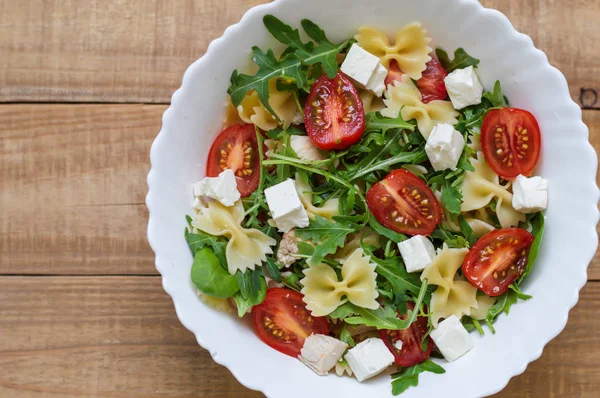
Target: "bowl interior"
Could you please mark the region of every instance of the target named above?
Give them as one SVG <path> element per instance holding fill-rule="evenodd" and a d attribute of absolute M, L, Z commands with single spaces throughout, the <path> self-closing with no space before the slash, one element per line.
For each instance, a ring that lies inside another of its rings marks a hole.
<path fill-rule="evenodd" d="M 186 214 L 190 214 L 193 197 L 191 185 L 203 177 L 207 153 L 213 139 L 220 131 L 231 71 L 247 65 L 251 46 L 257 45 L 264 49 L 279 47 L 262 26 L 262 16 L 271 13 L 297 27 L 302 18 L 310 18 L 324 29 L 331 41 L 338 42 L 352 36 L 361 24 L 370 24 L 393 33 L 405 23 L 421 21 L 436 45 L 451 53 L 459 46 L 481 61 L 478 72 L 484 86 L 489 90 L 498 79 L 512 106 L 530 110 L 539 121 L 543 138 L 542 158 L 536 172 L 549 180 L 549 200 L 545 238 L 537 265 L 523 289 L 534 297 L 513 307 L 509 316 L 501 316 L 495 326 L 497 334 L 473 335 L 475 346 L 471 352 L 456 362 L 443 365 L 447 372 L 443 375 L 421 374 L 418 388 L 407 389 L 403 397 L 430 396 L 455 391 L 466 397 L 492 394 L 502 388 L 511 376 L 521 373 L 529 362 L 539 356 L 544 345 L 564 327 L 568 311 L 576 302 L 579 290 L 586 280 L 586 268 L 597 246 L 596 224 L 598 192 L 595 183 L 597 161 L 595 153 L 587 141 L 587 128 L 581 123 L 581 110 L 571 101 L 564 76 L 548 65 L 546 56 L 534 48 L 529 38 L 516 32 L 502 13 L 482 8 L 476 1 L 446 0 L 407 1 L 385 0 L 374 2 L 330 0 L 325 8 L 322 0 L 284 0 L 251 9 L 238 25 L 228 28 L 222 38 L 212 43 L 206 55 L 189 68 L 163 119 L 163 127 L 151 150 L 152 170 L 148 178 L 150 189 L 147 201 L 150 211 L 149 240 L 157 256 L 156 262 L 166 291 L 173 296 L 177 312 L 183 324 L 196 334 L 200 344 L 209 350 L 217 362 L 226 365 L 243 384 L 274 397 L 304 397 L 318 393 L 324 396 L 333 393 L 344 397 L 373 396 L 391 396 L 390 377 L 384 376 L 362 383 L 350 378 L 319 377 L 298 361 L 272 350 L 256 337 L 250 325 L 240 322 L 236 317 L 214 311 L 199 302 L 189 277 L 192 259 L 183 236 Z"/>

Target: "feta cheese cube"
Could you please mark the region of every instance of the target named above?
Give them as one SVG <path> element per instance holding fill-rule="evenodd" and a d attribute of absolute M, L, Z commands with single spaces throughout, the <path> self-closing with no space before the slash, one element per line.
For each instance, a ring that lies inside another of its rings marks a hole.
<path fill-rule="evenodd" d="M 241 196 L 237 188 L 237 184 L 233 170 L 227 169 L 220 173 L 218 177 L 207 177 L 200 181 L 194 184 L 193 188 L 195 196 L 205 196 L 219 201 L 225 206 L 232 206 Z"/>
<path fill-rule="evenodd" d="M 291 135 L 290 138 L 290 145 L 291 147 L 301 160 L 316 161 L 326 159 L 326 157 L 314 144 L 310 137 L 297 135 Z"/>
<path fill-rule="evenodd" d="M 402 348 L 403 344 L 402 340 L 398 340 L 394 343 L 394 347 L 398 350 L 400 351 Z"/>
<path fill-rule="evenodd" d="M 446 88 L 454 108 L 458 110 L 471 105 L 480 104 L 483 91 L 483 88 L 473 66 L 462 69 L 457 69 L 452 72 L 444 79 Z"/>
<path fill-rule="evenodd" d="M 341 66 L 341 71 L 358 83 L 364 87 L 366 87 L 377 67 L 380 63 L 380 59 L 376 56 L 368 52 L 355 43 L 351 47 L 344 61 Z"/>
<path fill-rule="evenodd" d="M 376 96 L 381 97 L 386 87 L 385 84 L 385 80 L 389 71 L 382 65 L 378 63 L 378 65 L 371 76 L 366 86 L 367 89 L 373 92 Z"/>
<path fill-rule="evenodd" d="M 421 271 L 432 262 L 435 256 L 435 249 L 431 241 L 426 237 L 421 235 L 417 235 L 397 244 L 408 272 L 414 272 Z"/>
<path fill-rule="evenodd" d="M 473 344 L 471 338 L 468 332 L 461 323 L 458 317 L 453 315 L 438 324 L 438 327 L 433 330 L 430 335 L 433 340 L 446 360 L 450 362 L 455 360 L 463 355 L 473 348 Z"/>
<path fill-rule="evenodd" d="M 326 335 L 320 334 L 311 334 L 305 341 L 301 353 L 297 358 L 319 375 L 324 376 L 332 369 L 342 356 L 348 345 L 342 341 Z"/>
<path fill-rule="evenodd" d="M 380 97 L 385 89 L 384 81 L 389 71 L 380 63 L 380 58 L 368 52 L 357 44 L 353 44 L 350 49 L 344 61 L 341 66 L 341 71 L 351 78 L 356 83 L 363 88 L 371 91 Z"/>
<path fill-rule="evenodd" d="M 282 232 L 287 232 L 295 227 L 303 228 L 309 226 L 309 221 L 307 213 L 301 201 L 295 188 L 295 183 L 293 179 L 288 179 L 283 182 L 268 188 L 264 191 L 269 209 L 279 231 Z"/>
<path fill-rule="evenodd" d="M 547 180 L 537 176 L 528 178 L 522 175 L 518 175 L 513 184 L 513 195 L 512 204 L 515 210 L 524 213 L 531 213 L 540 211 L 546 209 L 548 198 L 547 189 L 548 191 L 548 182 Z"/>
<path fill-rule="evenodd" d="M 363 381 L 380 373 L 394 362 L 394 357 L 381 339 L 377 338 L 369 338 L 360 343 L 348 351 L 344 358 L 352 370 L 359 382 Z"/>
<path fill-rule="evenodd" d="M 455 170 L 465 145 L 465 141 L 463 136 L 449 124 L 443 123 L 435 126 L 427 139 L 425 150 L 428 157 L 435 171 L 450 169 Z"/>

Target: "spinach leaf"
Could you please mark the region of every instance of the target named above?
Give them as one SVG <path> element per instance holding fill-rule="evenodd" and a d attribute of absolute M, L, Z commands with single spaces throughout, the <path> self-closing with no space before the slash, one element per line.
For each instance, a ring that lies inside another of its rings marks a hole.
<path fill-rule="evenodd" d="M 524 279 L 532 270 L 539 253 L 541 246 L 543 238 L 544 230 L 544 214 L 540 212 L 535 214 L 533 218 L 530 221 L 532 226 L 532 230 L 531 232 L 534 236 L 534 241 L 530 249 L 529 254 L 527 265 L 525 271 L 518 281 L 517 280 L 517 285 L 521 283 Z"/>
<path fill-rule="evenodd" d="M 295 230 L 295 234 L 301 239 L 306 240 L 312 240 L 313 243 L 317 244 L 310 259 L 306 262 L 310 264 L 317 264 L 321 262 L 327 254 L 333 254 L 340 247 L 344 245 L 347 235 L 360 230 L 360 226 L 356 223 L 347 219 L 343 219 L 340 217 L 336 217 L 331 221 L 322 217 L 317 215 L 315 219 L 311 220 L 309 226 L 305 228 Z"/>
<path fill-rule="evenodd" d="M 278 61 L 271 49 L 264 53 L 259 47 L 252 47 L 252 59 L 258 67 L 258 71 L 253 75 L 241 74 L 235 69 L 230 79 L 230 86 L 227 91 L 231 98 L 233 105 L 237 107 L 249 91 L 255 90 L 260 101 L 271 114 L 280 122 L 281 120 L 269 103 L 270 92 L 268 83 L 270 79 L 279 77 L 284 78 L 300 87 L 304 85 L 307 79 L 307 73 L 302 66 L 302 62 L 292 54 Z"/>
<path fill-rule="evenodd" d="M 437 374 L 442 374 L 446 372 L 441 366 L 428 359 L 423 362 L 404 369 L 392 375 L 392 391 L 393 395 L 398 395 L 413 386 L 417 386 L 419 374 L 426 372 L 431 372 Z"/>
<path fill-rule="evenodd" d="M 447 53 L 447 52 L 440 48 L 436 48 L 436 54 L 440 62 L 446 71 L 449 73 L 457 69 L 462 69 L 471 66 L 477 67 L 480 61 L 477 59 L 472 57 L 462 48 L 458 48 L 454 53 L 454 58 L 451 62 Z"/>
<path fill-rule="evenodd" d="M 238 316 L 242 317 L 246 314 L 248 310 L 254 306 L 261 304 L 264 300 L 266 296 L 266 292 L 267 288 L 265 278 L 256 271 L 253 272 L 257 275 L 256 279 L 258 286 L 253 287 L 253 289 L 245 298 L 241 291 L 237 293 L 233 296 L 238 310 Z"/>
<path fill-rule="evenodd" d="M 382 116 L 379 112 L 370 112 L 366 114 L 366 123 L 365 132 L 380 131 L 384 134 L 391 129 L 403 129 L 412 131 L 415 129 L 415 125 L 410 123 L 403 120 L 401 114 L 395 119 Z"/>
<path fill-rule="evenodd" d="M 232 296 L 238 292 L 239 288 L 236 277 L 232 275 L 222 267 L 218 258 L 210 248 L 205 247 L 196 251 L 191 271 L 191 279 L 195 286 L 202 292 L 208 295 L 219 298 L 227 298 Z"/>

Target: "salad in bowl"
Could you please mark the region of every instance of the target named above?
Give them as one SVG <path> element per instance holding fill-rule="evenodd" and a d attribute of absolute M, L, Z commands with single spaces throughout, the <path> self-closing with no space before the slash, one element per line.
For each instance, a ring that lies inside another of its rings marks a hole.
<path fill-rule="evenodd" d="M 544 211 L 548 204 L 548 181 L 535 173 L 545 133 L 531 111 L 512 106 L 498 78 L 492 86 L 484 88 L 478 76 L 480 60 L 460 47 L 450 56 L 442 47 L 435 48 L 425 26 L 417 21 L 397 27 L 393 38 L 376 26 L 364 25 L 343 41 L 331 41 L 323 29 L 307 18 L 300 21 L 302 32 L 269 13 L 262 18 L 266 30 L 285 47 L 281 50 L 252 47 L 253 69 L 247 73 L 232 70 L 222 129 L 208 149 L 206 176 L 193 185 L 194 201 L 184 235 L 193 256 L 190 278 L 201 300 L 211 307 L 251 319 L 257 339 L 283 354 L 297 359 L 321 377 L 331 372 L 363 382 L 384 372 L 391 373 L 391 391 L 395 396 L 418 384 L 419 373 L 444 373 L 445 363 L 462 360 L 474 346 L 473 334 L 493 335 L 495 320 L 508 315 L 512 305 L 532 297 L 522 285 L 534 268 L 544 233 Z"/>

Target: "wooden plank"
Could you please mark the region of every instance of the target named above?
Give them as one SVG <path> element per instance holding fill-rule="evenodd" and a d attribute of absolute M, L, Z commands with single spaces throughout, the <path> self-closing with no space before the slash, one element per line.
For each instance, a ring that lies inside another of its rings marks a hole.
<path fill-rule="evenodd" d="M 248 8 L 269 0 L 158 1 L 134 0 L 89 1 L 84 4 L 75 0 L 25 0 L 3 2 L 0 14 L 0 95 L 0 101 L 50 101 L 139 102 L 168 103 L 172 93 L 179 86 L 184 69 L 204 53 L 209 42 L 220 36 L 226 27 L 238 21 Z M 505 0 L 481 0 L 485 6 L 499 9 L 509 17 L 518 30 L 530 35 L 537 46 L 547 53 L 551 63 L 563 71 L 569 81 L 573 98 L 579 102 L 581 97 L 586 106 L 600 108 L 599 87 L 600 66 L 595 59 L 600 50 L 600 24 L 600 2 L 584 0 L 537 0 L 527 1 Z"/>
<path fill-rule="evenodd" d="M 116 0 L 104 1 L 94 0 L 83 2 L 75 0 L 25 0 L 1 2 L 0 10 L 0 101 L 140 102 L 167 103 L 175 89 L 179 87 L 184 70 L 204 53 L 209 43 L 221 35 L 225 28 L 238 21 L 246 10 L 265 0 L 162 1 L 158 0 Z"/>
<path fill-rule="evenodd" d="M 156 274 L 153 263 L 153 254 L 146 242 L 147 211 L 143 203 L 146 192 L 145 178 L 149 168 L 148 159 L 149 148 L 160 125 L 160 117 L 166 107 L 161 105 L 3 105 L 0 111 L 0 274 Z M 590 139 L 596 149 L 600 151 L 600 111 L 584 111 L 584 120 L 590 129 Z M 600 255 L 596 254 L 589 271 L 589 278 L 600 280 Z"/>
<path fill-rule="evenodd" d="M 0 331 L 0 395 L 15 397 L 57 397 L 72 396 L 135 397 L 150 396 L 173 397 L 258 397 L 262 395 L 247 390 L 237 383 L 226 369 L 214 363 L 207 352 L 198 346 L 193 336 L 178 323 L 171 300 L 162 290 L 159 277 L 0 277 Z M 589 332 L 600 328 L 600 319 L 596 316 L 600 309 L 600 283 L 591 282 L 583 290 L 579 305 L 572 311 L 569 323 L 564 332 L 547 347 L 541 359 L 530 365 L 525 373 L 512 380 L 500 397 L 575 397 L 592 396 L 600 387 L 600 364 L 597 360 L 600 336 Z"/>
<path fill-rule="evenodd" d="M 154 274 L 154 256 L 146 241 L 147 211 L 144 201 L 147 190 L 145 179 L 149 169 L 149 148 L 159 128 L 165 106 L 124 105 L 118 106 L 90 105 L 5 105 L 0 107 L 0 274 Z"/>

